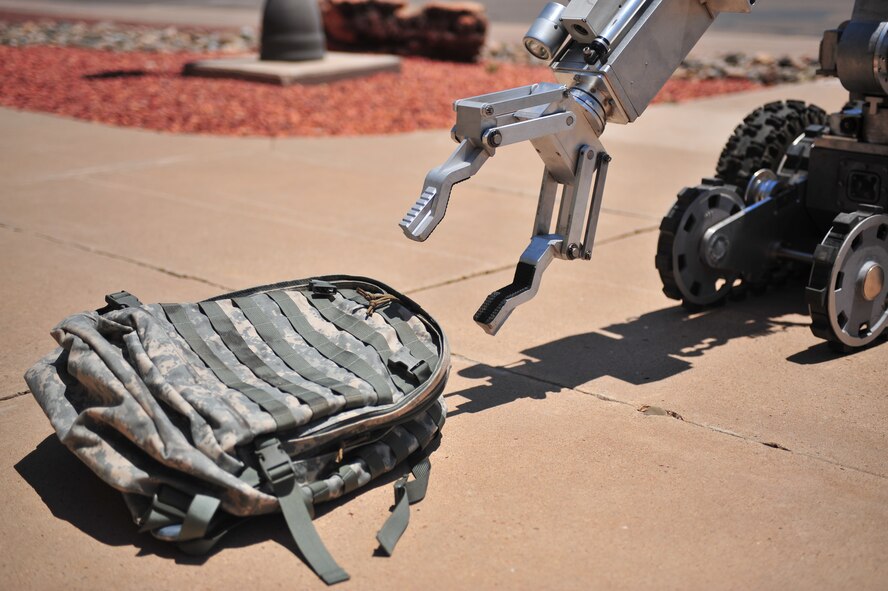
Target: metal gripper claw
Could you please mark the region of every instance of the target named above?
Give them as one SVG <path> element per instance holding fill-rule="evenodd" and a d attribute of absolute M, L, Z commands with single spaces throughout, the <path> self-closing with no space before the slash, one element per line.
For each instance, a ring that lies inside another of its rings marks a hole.
<path fill-rule="evenodd" d="M 531 243 L 520 258 L 512 283 L 491 294 L 473 317 L 490 334 L 496 333 L 516 306 L 532 298 L 539 288 L 542 274 L 553 258 L 568 260 L 590 260 L 610 156 L 605 151 L 599 139 L 609 123 L 630 124 L 640 116 L 720 12 L 749 12 L 755 0 L 569 0 L 565 5 L 549 1 L 524 38 L 525 46 L 535 57 L 549 61 L 557 83 L 542 82 L 454 101 L 456 121 L 450 135 L 461 144 L 445 163 L 428 174 L 420 198 L 399 224 L 408 238 L 423 242 L 443 219 L 453 185 L 471 177 L 498 148 L 529 141 L 545 166 Z M 856 0 L 873 6 L 886 0 Z M 552 219 L 557 201 L 557 219 Z"/>
<path fill-rule="evenodd" d="M 590 258 L 607 166 L 609 159 L 598 139 L 604 125 L 602 112 L 596 109 L 597 99 L 587 92 L 549 83 L 541 83 L 456 101 L 457 121 L 452 134 L 460 144 L 445 163 L 427 173 L 421 196 L 400 222 L 400 226 L 409 239 L 425 241 L 445 215 L 452 188 L 455 184 L 470 179 L 498 148 L 526 141 L 531 142 L 545 166 L 531 242 L 522 255 L 510 284 L 490 294 L 474 316 L 475 321 L 489 334 L 496 334 L 517 306 L 532 299 L 539 289 L 543 274 L 554 257 L 569 260 Z M 557 193 L 560 188 L 563 192 L 559 202 Z M 553 218 L 558 201 L 557 221 Z"/>
<path fill-rule="evenodd" d="M 549 233 L 555 206 L 555 197 L 558 184 L 548 170 L 544 173 L 537 213 L 534 225 L 535 233 L 529 245 L 522 254 L 510 284 L 490 294 L 475 314 L 474 319 L 488 334 L 495 335 L 518 305 L 528 302 L 537 294 L 543 273 L 554 258 L 569 260 L 580 259 L 590 259 L 610 157 L 602 148 L 598 152 L 590 146 L 583 146 L 578 151 L 575 177 L 572 185 L 564 186 L 554 235 Z"/>
<path fill-rule="evenodd" d="M 475 145 L 469 140 L 463 140 L 445 163 L 429 172 L 425 180 L 423 192 L 412 208 L 407 212 L 399 225 L 407 237 L 416 241 L 425 241 L 445 216 L 453 185 L 466 180 L 475 174 L 490 156 L 488 151 Z"/>
<path fill-rule="evenodd" d="M 474 319 L 489 335 L 495 335 L 517 306 L 530 300 L 535 296 L 539 288 L 543 273 L 560 249 L 563 241 L 559 235 L 535 236 L 519 260 L 512 283 L 490 294 L 474 315 Z"/>

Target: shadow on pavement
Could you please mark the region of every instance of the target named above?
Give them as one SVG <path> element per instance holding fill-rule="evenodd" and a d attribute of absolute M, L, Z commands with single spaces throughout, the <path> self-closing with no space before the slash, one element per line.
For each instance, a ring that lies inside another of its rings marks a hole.
<path fill-rule="evenodd" d="M 463 369 L 458 375 L 472 379 L 488 379 L 487 383 L 447 395 L 468 399 L 448 414 L 475 413 L 522 398 L 542 398 L 563 388 L 574 388 L 601 377 L 608 376 L 637 386 L 667 379 L 691 368 L 694 359 L 737 338 L 758 338 L 797 327 L 807 327 L 810 320 L 787 317 L 791 315 L 807 315 L 803 286 L 793 282 L 785 288 L 739 301 L 729 301 L 725 306 L 692 314 L 677 306 L 662 309 L 588 333 L 570 336 L 521 351 L 528 358 L 516 364 L 500 367 L 479 364 Z M 789 359 L 797 363 L 826 361 L 830 356 L 817 345 L 813 353 L 799 354 L 805 361 Z M 514 373 L 534 379 L 521 381 L 520 390 L 513 387 Z"/>
<path fill-rule="evenodd" d="M 149 536 L 139 534 L 120 493 L 104 483 L 73 455 L 53 434 L 44 439 L 35 449 L 15 465 L 16 471 L 37 493 L 53 516 L 69 523 L 98 541 L 111 546 L 136 546 L 144 552 L 173 556 L 165 550 L 165 545 Z"/>
<path fill-rule="evenodd" d="M 294 552 L 294 570 L 302 556 L 293 542 L 282 515 L 278 514 L 266 515 L 242 520 L 206 555 L 188 555 L 177 548 L 175 544 L 158 540 L 147 533 L 140 534 L 120 493 L 102 481 L 74 456 L 53 434 L 44 439 L 35 449 L 15 465 L 16 471 L 37 493 L 54 517 L 67 522 L 99 542 L 111 546 L 131 546 L 138 549 L 137 556 L 154 555 L 174 560 L 177 564 L 202 565 L 215 553 L 226 549 L 250 546 L 271 540 Z M 317 518 L 335 510 L 357 496 L 380 486 L 389 486 L 404 473 L 400 467 L 342 498 L 320 505 L 316 511 Z M 382 504 L 379 508 L 379 523 L 381 527 L 393 505 Z M 441 445 L 439 438 L 427 447 L 431 454 Z"/>

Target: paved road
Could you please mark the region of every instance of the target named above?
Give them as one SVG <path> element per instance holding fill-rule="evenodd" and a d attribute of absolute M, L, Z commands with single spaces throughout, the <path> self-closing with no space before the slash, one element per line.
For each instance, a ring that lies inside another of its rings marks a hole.
<path fill-rule="evenodd" d="M 819 36 L 825 29 L 834 27 L 849 17 L 854 0 L 762 0 L 751 15 L 723 15 L 716 26 L 716 30 L 778 34 Z M 492 21 L 504 23 L 512 22 L 529 23 L 536 15 L 544 0 L 531 1 L 523 0 L 480 0 L 486 7 Z M 255 8 L 259 10 L 265 0 L 93 0 L 91 1 L 119 5 L 154 5 L 201 6 L 221 8 Z M 82 0 L 57 0 L 77 5 Z"/>

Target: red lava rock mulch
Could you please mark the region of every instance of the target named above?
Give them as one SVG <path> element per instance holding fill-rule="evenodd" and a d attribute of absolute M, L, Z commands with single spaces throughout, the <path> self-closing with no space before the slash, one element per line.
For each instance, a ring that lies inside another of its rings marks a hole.
<path fill-rule="evenodd" d="M 501 63 L 460 64 L 405 57 L 400 74 L 384 73 L 361 79 L 318 85 L 283 87 L 254 82 L 181 76 L 182 65 L 207 55 L 146 53 L 116 53 L 76 48 L 36 47 L 13 48 L 0 46 L 0 105 L 33 111 L 47 112 L 108 124 L 177 132 L 248 136 L 304 136 L 382 134 L 453 126 L 452 100 L 555 78 L 548 68 Z M 747 80 L 729 79 L 693 81 L 671 80 L 659 95 L 657 101 L 678 101 L 756 88 L 757 84 Z"/>

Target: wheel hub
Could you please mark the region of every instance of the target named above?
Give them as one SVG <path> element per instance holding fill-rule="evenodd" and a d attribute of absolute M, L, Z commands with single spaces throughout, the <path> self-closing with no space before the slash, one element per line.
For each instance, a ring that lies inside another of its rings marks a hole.
<path fill-rule="evenodd" d="M 852 348 L 864 347 L 883 333 L 888 323 L 888 292 L 885 279 L 885 270 L 888 265 L 888 215 L 878 215 L 860 216 L 846 231 L 833 259 L 827 298 L 827 313 L 834 340 Z"/>
<path fill-rule="evenodd" d="M 859 289 L 864 300 L 871 302 L 875 300 L 881 293 L 884 287 L 884 269 L 877 263 L 873 262 L 869 262 L 862 267 L 859 279 Z"/>
<path fill-rule="evenodd" d="M 707 230 L 742 209 L 743 203 L 731 187 L 709 187 L 700 193 L 689 205 L 679 221 L 675 235 L 672 254 L 675 282 L 685 302 L 695 305 L 711 305 L 725 296 L 733 283 L 735 276 L 718 269 L 718 265 L 727 255 L 731 245 L 727 240 L 721 237 L 710 244 L 703 239 Z"/>

